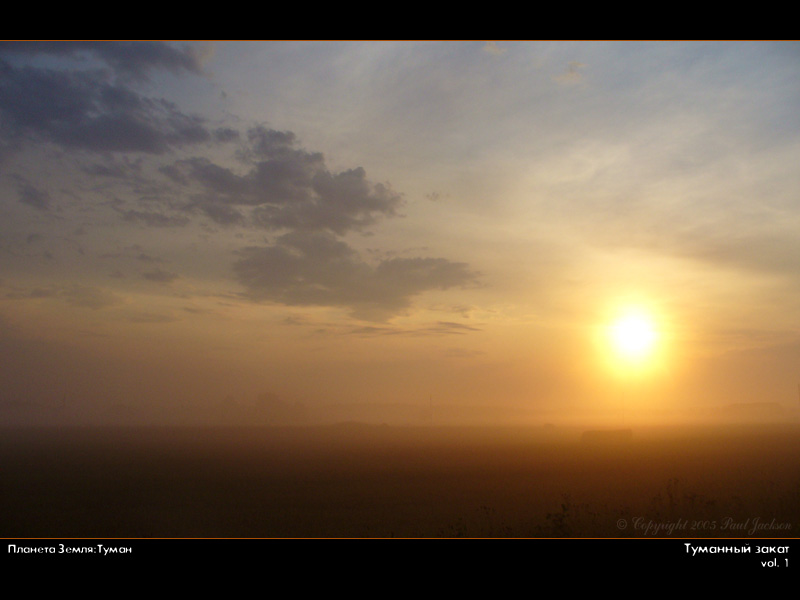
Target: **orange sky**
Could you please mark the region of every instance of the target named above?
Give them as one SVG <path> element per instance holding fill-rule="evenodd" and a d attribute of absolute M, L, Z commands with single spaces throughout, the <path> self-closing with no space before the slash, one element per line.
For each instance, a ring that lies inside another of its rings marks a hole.
<path fill-rule="evenodd" d="M 159 422 L 212 418 L 208 406 L 244 416 L 265 391 L 287 403 L 302 403 L 310 415 L 360 416 L 354 405 L 410 423 L 463 414 L 496 421 L 626 415 L 713 414 L 730 403 L 778 402 L 796 419 L 800 358 L 800 216 L 797 180 L 800 44 L 788 42 L 474 42 L 3 43 L 0 47 L 0 415 L 4 421 Z M 627 369 L 615 356 L 603 332 L 629 306 L 649 314 L 658 338 L 649 359 Z"/>

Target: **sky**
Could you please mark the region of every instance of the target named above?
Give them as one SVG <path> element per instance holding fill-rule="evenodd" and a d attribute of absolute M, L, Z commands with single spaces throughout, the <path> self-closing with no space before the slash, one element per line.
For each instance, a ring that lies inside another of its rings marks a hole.
<path fill-rule="evenodd" d="M 0 415 L 4 422 L 181 422 L 252 417 L 280 407 L 302 407 L 307 418 L 378 418 L 422 423 L 470 417 L 488 422 L 582 415 L 668 415 L 681 410 L 713 414 L 731 403 L 773 402 L 796 412 L 800 377 L 800 54 L 798 42 L 339 41 L 97 42 L 0 42 Z M 631 312 L 645 315 L 656 339 L 646 358 L 626 362 L 608 340 L 608 326 Z"/>

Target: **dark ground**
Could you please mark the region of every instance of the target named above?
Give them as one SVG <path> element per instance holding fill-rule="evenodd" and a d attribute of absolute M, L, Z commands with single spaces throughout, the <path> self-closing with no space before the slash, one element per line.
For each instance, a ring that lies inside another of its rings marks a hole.
<path fill-rule="evenodd" d="M 0 538 L 281 537 L 653 537 L 797 537 L 800 526 L 800 428 L 796 425 L 725 426 L 636 430 L 631 441 L 605 444 L 581 442 L 581 430 L 566 428 L 410 428 L 347 424 L 299 428 L 52 428 L 0 430 Z"/>

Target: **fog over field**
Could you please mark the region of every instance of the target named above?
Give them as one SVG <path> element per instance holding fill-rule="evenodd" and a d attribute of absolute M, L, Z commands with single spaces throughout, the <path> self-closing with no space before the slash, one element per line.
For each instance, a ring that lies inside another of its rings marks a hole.
<path fill-rule="evenodd" d="M 237 536 L 650 536 L 633 524 L 689 518 L 721 524 L 798 524 L 800 393 L 800 43 L 796 42 L 424 41 L 0 42 L 0 418 L 6 535 Z"/>
<path fill-rule="evenodd" d="M 744 538 L 794 537 L 800 523 L 800 474 L 796 459 L 800 444 L 798 425 L 653 428 L 638 431 L 630 442 L 581 441 L 578 428 L 496 427 L 413 428 L 349 424 L 308 428 L 191 428 L 24 430 L 4 433 L 0 447 L 0 466 L 3 470 L 3 535 L 25 537 L 580 537 Z"/>

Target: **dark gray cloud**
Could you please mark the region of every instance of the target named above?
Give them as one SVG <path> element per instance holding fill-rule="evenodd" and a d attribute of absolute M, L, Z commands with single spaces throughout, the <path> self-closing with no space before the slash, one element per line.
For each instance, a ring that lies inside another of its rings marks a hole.
<path fill-rule="evenodd" d="M 221 225 L 242 225 L 246 223 L 246 219 L 240 211 L 230 206 L 218 204 L 212 202 L 204 203 L 200 202 L 195 204 L 204 214 L 215 222 Z"/>
<path fill-rule="evenodd" d="M 92 176 L 124 179 L 132 174 L 132 170 L 129 165 L 111 162 L 107 164 L 96 163 L 83 167 L 83 171 L 87 174 Z"/>
<path fill-rule="evenodd" d="M 148 272 L 143 273 L 142 275 L 145 279 L 159 283 L 170 283 L 180 277 L 177 274 L 165 271 L 161 269 L 155 269 L 155 270 Z"/>
<path fill-rule="evenodd" d="M 66 147 L 98 152 L 139 152 L 159 154 L 176 147 L 210 141 L 213 137 L 202 119 L 182 113 L 175 105 L 162 99 L 147 98 L 138 93 L 118 75 L 122 73 L 142 77 L 151 69 L 162 68 L 199 72 L 199 59 L 188 50 L 178 50 L 168 45 L 143 43 L 48 43 L 28 42 L 0 44 L 0 139 L 7 148 L 21 141 L 49 141 Z M 2 59 L 20 55 L 45 54 L 73 55 L 87 52 L 101 59 L 114 69 L 56 70 L 28 65 L 18 66 Z"/>
<path fill-rule="evenodd" d="M 254 156 L 262 158 L 275 158 L 293 152 L 292 148 L 296 142 L 296 135 L 292 132 L 280 132 L 260 126 L 250 129 L 248 132 L 247 137 L 251 145 L 250 151 Z M 320 154 L 315 154 L 311 156 L 321 158 Z"/>
<path fill-rule="evenodd" d="M 382 319 L 408 308 L 413 297 L 427 290 L 464 286 L 474 282 L 475 275 L 466 264 L 439 258 L 384 257 L 367 262 L 340 237 L 352 231 L 365 231 L 380 218 L 396 216 L 403 198 L 387 184 L 371 182 L 362 166 L 332 172 L 321 153 L 303 149 L 293 132 L 276 130 L 260 125 L 241 130 L 210 124 L 205 119 L 187 114 L 169 101 L 143 94 L 136 86 L 159 70 L 198 75 L 203 69 L 201 53 L 190 46 L 162 43 L 14 42 L 0 44 L 0 148 L 19 149 L 28 144 L 52 143 L 63 150 L 81 150 L 75 159 L 82 174 L 97 178 L 91 192 L 106 195 L 108 205 L 126 221 L 156 228 L 187 226 L 199 215 L 223 227 L 257 227 L 283 234 L 271 246 L 243 248 L 234 266 L 234 277 L 244 286 L 250 299 L 296 305 L 344 306 L 363 318 Z M 18 199 L 40 210 L 50 210 L 52 203 L 46 192 L 18 177 Z M 179 276 L 156 268 L 140 275 L 151 282 L 170 283 Z M 226 161 L 216 151 L 224 144 L 233 150 Z M 155 181 L 146 177 L 151 168 L 161 175 Z M 129 194 L 119 193 L 115 186 L 128 186 Z"/>
<path fill-rule="evenodd" d="M 263 247 L 248 247 L 239 252 L 241 257 L 234 265 L 235 274 L 250 298 L 292 305 L 340 306 L 349 308 L 355 316 L 372 320 L 381 320 L 398 313 L 410 306 L 412 297 L 427 290 L 461 287 L 474 283 L 477 275 L 464 263 L 454 262 L 441 258 L 397 258 L 386 260 L 374 266 L 362 261 L 355 250 L 329 233 L 297 231 L 280 236 L 274 245 Z"/>
<path fill-rule="evenodd" d="M 177 74 L 184 72 L 201 74 L 203 70 L 203 52 L 197 48 L 186 44 L 179 46 L 158 41 L 116 42 L 92 41 L 6 41 L 0 43 L 0 56 L 31 56 L 44 54 L 79 58 L 91 56 L 104 62 L 116 71 L 143 79 L 152 69 L 167 69 Z"/>
<path fill-rule="evenodd" d="M 161 172 L 174 182 L 184 186 L 199 186 L 203 200 L 191 204 L 219 223 L 241 223 L 244 216 L 230 207 L 252 207 L 251 222 L 267 229 L 311 230 L 326 230 L 339 234 L 352 230 L 360 230 L 374 223 L 377 216 L 394 216 L 401 203 L 401 196 L 384 184 L 371 184 L 361 166 L 334 174 L 327 169 L 323 155 L 298 148 L 294 134 L 254 126 L 247 133 L 249 145 L 238 155 L 246 170 L 240 173 L 201 157 L 181 160 L 161 168 Z"/>
<path fill-rule="evenodd" d="M 39 210 L 45 211 L 51 209 L 51 197 L 47 192 L 32 185 L 31 183 L 20 178 L 16 178 L 18 185 L 18 193 L 19 201 L 29 205 Z"/>
<path fill-rule="evenodd" d="M 240 135 L 238 131 L 234 129 L 225 127 L 221 127 L 214 130 L 213 134 L 214 140 L 223 143 L 235 141 L 239 139 Z"/>

